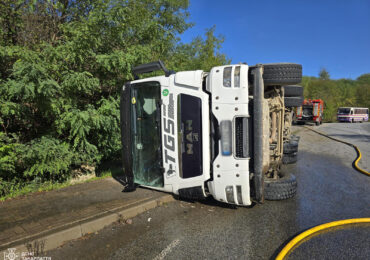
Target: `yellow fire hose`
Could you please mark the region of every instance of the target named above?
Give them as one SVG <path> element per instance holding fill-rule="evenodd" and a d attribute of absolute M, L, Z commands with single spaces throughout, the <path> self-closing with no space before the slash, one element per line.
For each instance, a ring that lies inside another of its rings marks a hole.
<path fill-rule="evenodd" d="M 276 258 L 276 260 L 283 260 L 292 250 L 306 239 L 313 236 L 317 233 L 339 226 L 354 224 L 363 223 L 370 223 L 370 218 L 358 218 L 354 219 L 348 219 L 331 222 L 320 225 L 307 230 L 297 236 L 286 245 L 280 252 Z M 316 133 L 331 139 L 348 145 L 354 148 L 357 153 L 357 157 L 354 162 L 353 165 L 356 170 L 370 177 L 370 173 L 362 169 L 358 166 L 358 162 L 359 162 L 362 156 L 360 151 L 358 147 L 353 144 L 331 137 L 325 134 L 308 127 L 304 127 Z"/>
<path fill-rule="evenodd" d="M 370 176 L 370 172 L 368 172 L 362 169 L 358 166 L 358 162 L 361 160 L 362 156 L 361 152 L 357 146 L 351 143 L 343 141 L 344 140 L 337 139 L 333 137 L 327 135 L 311 128 L 307 127 L 305 127 L 305 128 L 310 130 L 316 133 L 326 137 L 335 141 L 343 143 L 352 147 L 356 150 L 357 154 L 357 157 L 353 163 L 354 168 L 358 171 L 368 176 Z"/>
<path fill-rule="evenodd" d="M 295 247 L 301 242 L 305 239 L 315 234 L 324 230 L 327 230 L 334 227 L 352 224 L 366 223 L 370 223 L 370 218 L 357 218 L 355 219 L 348 219 L 331 222 L 320 225 L 307 230 L 297 236 L 286 245 L 280 252 L 276 258 L 276 260 L 283 260 L 292 250 Z"/>

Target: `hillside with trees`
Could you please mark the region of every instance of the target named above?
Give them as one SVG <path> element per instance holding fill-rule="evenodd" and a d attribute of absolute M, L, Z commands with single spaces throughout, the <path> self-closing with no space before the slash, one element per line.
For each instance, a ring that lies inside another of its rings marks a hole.
<path fill-rule="evenodd" d="M 356 80 L 346 79 L 331 80 L 329 73 L 326 69 L 322 69 L 319 74 L 319 77 L 303 77 L 302 84 L 304 87 L 304 98 L 316 99 L 320 98 L 324 100 L 325 104 L 324 117 L 324 122 L 332 122 L 336 121 L 336 116 L 338 107 L 352 106 L 353 107 L 370 107 L 370 74 L 364 74 L 357 78 Z"/>

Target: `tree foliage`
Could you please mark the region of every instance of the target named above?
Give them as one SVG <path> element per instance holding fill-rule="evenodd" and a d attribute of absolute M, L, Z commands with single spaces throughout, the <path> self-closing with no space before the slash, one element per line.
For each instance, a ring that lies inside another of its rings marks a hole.
<path fill-rule="evenodd" d="M 322 80 L 328 80 L 330 79 L 330 75 L 328 71 L 324 68 L 322 68 L 319 73 L 319 78 Z"/>
<path fill-rule="evenodd" d="M 43 180 L 61 181 L 67 179 L 72 169 L 85 165 L 97 165 L 103 161 L 119 158 L 120 150 L 119 105 L 119 90 L 126 81 L 133 79 L 131 72 L 132 66 L 160 59 L 165 61 L 170 69 L 180 70 L 191 69 L 208 69 L 215 65 L 225 64 L 229 61 L 219 51 L 223 38 L 214 35 L 214 28 L 209 29 L 205 34 L 205 38 L 197 37 L 189 44 L 180 44 L 178 36 L 192 25 L 188 21 L 188 0 L 35 0 L 31 1 L 15 0 L 2 0 L 0 4 L 0 165 L 0 187 L 14 187 L 26 181 Z"/>
<path fill-rule="evenodd" d="M 193 39 L 193 41 L 187 44 L 181 44 L 177 45 L 172 52 L 174 52 L 169 56 L 173 57 L 168 61 L 169 65 L 177 71 L 186 70 L 200 70 L 209 71 L 213 67 L 222 64 L 230 63 L 226 56 L 219 51 L 224 40 L 222 36 L 218 37 L 214 35 L 215 27 L 206 30 L 205 35 L 205 39 L 199 36 Z"/>

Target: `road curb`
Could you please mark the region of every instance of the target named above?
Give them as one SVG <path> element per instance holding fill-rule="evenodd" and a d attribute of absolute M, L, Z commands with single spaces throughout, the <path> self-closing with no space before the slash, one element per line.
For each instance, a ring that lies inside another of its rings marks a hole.
<path fill-rule="evenodd" d="M 35 254 L 54 249 L 71 240 L 77 239 L 85 235 L 96 232 L 113 223 L 119 221 L 123 221 L 127 219 L 132 218 L 146 211 L 157 207 L 163 204 L 171 202 L 175 200 L 172 195 L 165 195 L 161 197 L 144 201 L 138 204 L 129 206 L 115 211 L 109 211 L 105 214 L 88 220 L 81 220 L 70 224 L 61 229 L 52 230 L 45 235 L 35 238 L 26 238 L 22 241 L 13 241 L 1 246 L 3 249 L 0 253 L 0 257 L 8 253 L 7 249 L 4 250 L 4 246 L 15 249 L 16 252 L 31 252 Z"/>

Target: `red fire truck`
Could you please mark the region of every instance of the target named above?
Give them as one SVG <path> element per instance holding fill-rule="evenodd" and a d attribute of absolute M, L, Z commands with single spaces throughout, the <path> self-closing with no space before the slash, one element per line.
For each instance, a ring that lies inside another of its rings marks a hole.
<path fill-rule="evenodd" d="M 296 122 L 298 123 L 302 123 L 311 122 L 316 124 L 317 125 L 321 124 L 323 119 L 324 101 L 321 99 L 316 99 L 312 100 L 310 99 L 305 99 L 302 106 L 301 107 L 297 107 L 296 112 Z"/>

